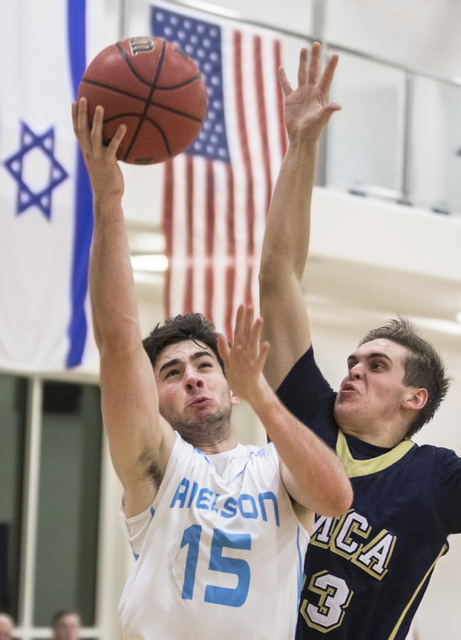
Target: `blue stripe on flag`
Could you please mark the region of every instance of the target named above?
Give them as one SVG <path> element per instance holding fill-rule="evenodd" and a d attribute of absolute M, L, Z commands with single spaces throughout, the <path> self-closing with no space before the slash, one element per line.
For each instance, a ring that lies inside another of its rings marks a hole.
<path fill-rule="evenodd" d="M 70 342 L 69 351 L 67 355 L 66 366 L 73 367 L 81 364 L 87 335 L 87 323 L 84 305 L 87 293 L 88 283 L 88 267 L 89 255 L 93 230 L 92 199 L 91 186 L 82 155 L 79 148 L 77 161 L 76 176 L 75 224 L 71 295 L 72 306 L 71 319 L 68 331 Z M 74 97 L 76 101 L 79 83 L 86 67 L 86 0 L 68 0 L 68 34 L 69 56 Z"/>

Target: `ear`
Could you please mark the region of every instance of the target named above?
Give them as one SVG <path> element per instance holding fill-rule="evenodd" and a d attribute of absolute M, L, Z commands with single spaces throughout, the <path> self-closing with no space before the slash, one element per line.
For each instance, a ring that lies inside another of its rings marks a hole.
<path fill-rule="evenodd" d="M 402 408 L 409 410 L 413 410 L 417 411 L 421 409 L 426 405 L 428 398 L 428 391 L 424 388 L 415 388 L 408 393 L 402 404 Z"/>
<path fill-rule="evenodd" d="M 231 391 L 230 390 L 231 400 L 231 405 L 233 405 L 235 406 L 239 404 L 240 400 L 240 398 Z"/>

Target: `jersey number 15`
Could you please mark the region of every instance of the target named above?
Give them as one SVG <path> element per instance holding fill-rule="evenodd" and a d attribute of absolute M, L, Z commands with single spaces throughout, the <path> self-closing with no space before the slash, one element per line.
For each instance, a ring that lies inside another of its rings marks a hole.
<path fill-rule="evenodd" d="M 251 550 L 251 534 L 229 534 L 219 529 L 214 529 L 212 539 L 210 555 L 209 570 L 237 575 L 238 583 L 236 589 L 207 585 L 204 598 L 205 602 L 235 607 L 243 606 L 248 594 L 250 581 L 250 567 L 246 560 L 222 556 L 222 552 L 224 548 Z M 195 581 L 199 550 L 200 539 L 202 531 L 201 525 L 191 525 L 184 532 L 181 544 L 181 548 L 189 544 L 187 555 L 182 595 L 183 599 L 192 600 Z"/>

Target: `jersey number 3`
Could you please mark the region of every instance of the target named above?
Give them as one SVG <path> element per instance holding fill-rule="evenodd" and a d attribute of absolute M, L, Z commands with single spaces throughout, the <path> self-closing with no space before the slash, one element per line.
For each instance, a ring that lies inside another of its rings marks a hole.
<path fill-rule="evenodd" d="M 342 622 L 346 608 L 350 602 L 353 593 L 343 579 L 323 571 L 312 576 L 308 589 L 318 596 L 318 605 L 310 604 L 306 598 L 302 603 L 300 612 L 307 624 L 311 627 L 325 633 L 340 626 Z"/>
<path fill-rule="evenodd" d="M 243 559 L 225 557 L 221 554 L 224 548 L 251 550 L 251 534 L 229 534 L 219 529 L 214 529 L 211 546 L 209 568 L 210 570 L 237 575 L 238 583 L 236 589 L 207 585 L 204 598 L 205 602 L 235 607 L 243 606 L 248 594 L 250 581 L 250 565 Z M 181 543 L 181 548 L 189 544 L 187 555 L 182 593 L 182 599 L 192 600 L 199 552 L 199 547 L 202 530 L 201 525 L 193 525 L 185 529 Z"/>

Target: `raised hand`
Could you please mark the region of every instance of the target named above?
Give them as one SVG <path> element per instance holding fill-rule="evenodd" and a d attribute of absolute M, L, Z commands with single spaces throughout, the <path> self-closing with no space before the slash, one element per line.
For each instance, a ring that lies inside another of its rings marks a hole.
<path fill-rule="evenodd" d="M 238 307 L 233 343 L 230 348 L 224 335 L 218 336 L 218 349 L 224 363 L 227 381 L 233 393 L 253 405 L 263 401 L 270 390 L 262 372 L 269 348 L 268 342 L 260 343 L 263 320 L 259 317 L 254 321 L 254 311 L 252 307 L 242 305 Z"/>
<path fill-rule="evenodd" d="M 340 110 L 341 106 L 336 103 L 328 103 L 328 97 L 330 88 L 338 61 L 337 54 L 332 55 L 320 80 L 320 59 L 321 45 L 317 42 L 312 44 L 310 60 L 308 65 L 308 52 L 306 48 L 301 49 L 298 73 L 298 88 L 293 90 L 283 67 L 279 67 L 279 80 L 285 96 L 285 110 L 284 114 L 285 124 L 290 142 L 300 139 L 315 142 L 334 111 Z"/>
<path fill-rule="evenodd" d="M 81 148 L 90 179 L 95 198 L 106 198 L 114 197 L 121 200 L 124 190 L 124 181 L 116 156 L 117 151 L 126 131 L 126 125 L 120 125 L 108 146 L 103 145 L 103 133 L 104 110 L 102 106 L 96 107 L 92 126 L 90 131 L 88 120 L 87 103 L 86 98 L 81 98 L 78 103 L 72 103 L 72 111 L 73 127 Z"/>

